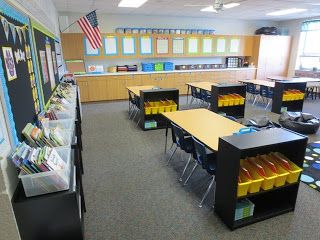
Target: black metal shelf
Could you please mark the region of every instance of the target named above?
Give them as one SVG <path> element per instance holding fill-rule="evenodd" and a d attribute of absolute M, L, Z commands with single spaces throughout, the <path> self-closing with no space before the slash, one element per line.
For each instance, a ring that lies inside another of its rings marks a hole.
<path fill-rule="evenodd" d="M 210 110 L 217 113 L 222 112 L 226 113 L 226 115 L 235 117 L 236 118 L 243 118 L 245 113 L 245 103 L 242 105 L 225 106 L 219 107 L 218 105 L 218 101 L 219 95 L 238 94 L 242 96 L 244 99 L 246 96 L 246 85 L 242 84 L 221 84 L 219 85 L 212 85 L 211 94 Z"/>
<path fill-rule="evenodd" d="M 217 158 L 216 189 L 215 212 L 230 229 L 234 229 L 240 227 L 272 217 L 290 211 L 294 210 L 299 186 L 299 181 L 294 183 L 251 194 L 241 197 L 237 197 L 238 180 L 240 165 L 240 160 L 249 157 L 254 157 L 260 154 L 267 154 L 271 152 L 280 152 L 286 156 L 299 167 L 302 168 L 305 151 L 307 144 L 307 137 L 284 129 L 277 128 L 243 135 L 224 137 L 219 139 L 219 149 Z M 237 202 L 245 198 L 249 199 L 255 206 L 253 216 L 235 221 L 234 221 Z"/>

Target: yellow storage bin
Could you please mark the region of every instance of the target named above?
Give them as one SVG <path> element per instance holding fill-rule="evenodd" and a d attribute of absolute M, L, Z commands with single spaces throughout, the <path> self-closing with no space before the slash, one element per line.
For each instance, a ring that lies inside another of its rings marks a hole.
<path fill-rule="evenodd" d="M 229 106 L 229 100 L 226 95 L 222 95 L 221 102 L 222 100 L 222 106 Z"/>
<path fill-rule="evenodd" d="M 232 96 L 234 100 L 234 105 L 240 105 L 240 100 L 241 96 L 237 94 L 232 94 Z"/>
<path fill-rule="evenodd" d="M 240 105 L 244 105 L 245 101 L 245 98 L 241 97 L 240 101 Z"/>
<path fill-rule="evenodd" d="M 262 155 L 261 158 L 265 160 L 263 161 L 267 161 L 272 163 L 276 169 L 277 178 L 276 179 L 274 185 L 277 187 L 283 186 L 286 182 L 288 175 L 289 177 L 289 172 L 287 171 L 276 162 L 273 157 L 266 155 Z"/>
<path fill-rule="evenodd" d="M 171 105 L 171 110 L 172 112 L 177 111 L 177 104 L 172 100 L 168 100 L 170 107 Z"/>
<path fill-rule="evenodd" d="M 284 93 L 282 99 L 282 101 L 288 101 L 288 94 L 286 93 Z"/>
<path fill-rule="evenodd" d="M 261 188 L 264 190 L 268 190 L 273 188 L 276 178 L 277 178 L 277 174 L 273 173 L 270 169 L 265 167 L 261 165 L 261 161 L 259 159 L 255 158 L 250 158 L 249 161 L 253 168 L 264 180 L 261 185 Z"/>
<path fill-rule="evenodd" d="M 152 109 L 150 104 L 147 102 L 144 104 L 145 115 L 150 115 L 151 113 L 151 109 Z"/>
<path fill-rule="evenodd" d="M 223 100 L 224 100 L 223 96 L 219 95 L 218 98 L 218 107 L 222 107 L 223 105 Z"/>
<path fill-rule="evenodd" d="M 158 114 L 159 104 L 158 102 L 149 102 L 149 103 L 151 107 L 151 114 Z"/>
<path fill-rule="evenodd" d="M 248 191 L 250 192 L 248 193 L 254 193 L 259 192 L 262 184 L 262 182 L 265 180 L 257 173 L 258 172 L 254 170 L 253 166 L 246 161 L 244 161 L 242 165 L 244 167 L 248 170 L 252 178 L 251 180 L 251 184 Z"/>
<path fill-rule="evenodd" d="M 161 103 L 162 103 L 164 108 L 164 112 L 171 112 L 171 107 L 168 101 L 161 101 Z"/>
<path fill-rule="evenodd" d="M 303 100 L 304 98 L 304 93 L 299 93 L 298 96 L 299 94 L 298 99 L 299 100 Z"/>
<path fill-rule="evenodd" d="M 247 195 L 248 193 L 249 188 L 251 183 L 251 180 L 247 178 L 247 177 L 240 173 L 239 178 L 242 181 L 238 183 L 237 196 L 237 197 L 241 197 Z"/>
<path fill-rule="evenodd" d="M 226 95 L 226 99 L 228 100 L 229 104 L 229 106 L 233 106 L 234 104 L 234 98 L 230 95 Z"/>
<path fill-rule="evenodd" d="M 162 101 L 159 103 L 158 112 L 159 113 L 163 113 L 165 110 L 165 106 Z"/>
<path fill-rule="evenodd" d="M 280 153 L 271 153 L 270 155 L 275 157 L 276 161 L 286 170 L 290 173 L 289 174 L 286 180 L 289 183 L 294 183 L 298 181 L 301 173 L 303 169 L 302 169 L 292 162 L 282 154 Z M 287 165 L 286 163 L 285 165 L 283 160 L 287 161 L 289 167 L 289 169 Z"/>

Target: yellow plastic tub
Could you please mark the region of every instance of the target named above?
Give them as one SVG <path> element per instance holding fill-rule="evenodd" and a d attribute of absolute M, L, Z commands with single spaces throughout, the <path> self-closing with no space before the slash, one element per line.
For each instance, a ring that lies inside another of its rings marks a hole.
<path fill-rule="evenodd" d="M 240 98 L 238 94 L 232 94 L 232 96 L 234 100 L 234 105 L 240 105 L 240 100 L 241 96 Z"/>
<path fill-rule="evenodd" d="M 250 192 L 248 193 L 254 193 L 259 192 L 261 187 L 262 183 L 264 180 L 254 169 L 247 161 L 244 161 L 242 165 L 244 167 L 248 170 L 252 178 L 251 180 L 251 184 L 248 191 Z"/>
<path fill-rule="evenodd" d="M 234 98 L 229 94 L 230 95 L 226 95 L 226 99 L 228 100 L 229 104 L 229 106 L 233 106 L 234 104 Z"/>
<path fill-rule="evenodd" d="M 275 181 L 277 177 L 277 174 L 273 173 L 270 169 L 265 167 L 262 165 L 260 160 L 256 158 L 250 158 L 249 162 L 251 163 L 253 168 L 262 178 L 263 176 L 264 181 L 262 182 L 261 187 L 264 190 L 268 190 L 273 188 Z M 265 174 L 265 175 L 261 173 L 264 172 Z"/>
<path fill-rule="evenodd" d="M 165 111 L 165 107 L 162 101 L 159 103 L 158 112 L 159 113 L 163 113 Z"/>
<path fill-rule="evenodd" d="M 245 101 L 245 97 L 244 99 L 241 95 L 239 95 L 240 101 L 240 105 L 244 105 Z"/>
<path fill-rule="evenodd" d="M 271 153 L 271 156 L 275 156 L 276 157 L 276 161 L 286 170 L 290 173 L 289 174 L 286 180 L 289 183 L 294 183 L 298 181 L 301 173 L 303 169 L 302 169 L 292 162 L 282 154 L 280 153 Z M 287 168 L 286 164 L 282 163 L 284 162 L 280 160 L 282 159 L 288 162 L 289 168 Z"/>
<path fill-rule="evenodd" d="M 177 111 L 177 104 L 172 100 L 168 100 L 169 103 L 171 107 L 171 110 L 172 112 Z"/>
<path fill-rule="evenodd" d="M 268 162 L 272 162 L 270 163 L 273 164 L 276 169 L 277 178 L 276 179 L 274 185 L 277 187 L 283 186 L 286 182 L 288 175 L 289 177 L 289 172 L 287 171 L 282 167 L 270 156 L 266 155 L 262 155 L 261 157 L 264 161 Z"/>
<path fill-rule="evenodd" d="M 247 178 L 247 177 L 240 173 L 239 176 L 239 177 L 241 181 L 242 182 L 238 183 L 237 196 L 240 197 L 247 195 L 248 193 L 249 188 L 251 184 L 251 180 Z"/>
<path fill-rule="evenodd" d="M 218 98 L 218 107 L 222 107 L 223 105 L 223 100 L 224 100 L 223 96 L 219 95 Z"/>
<path fill-rule="evenodd" d="M 149 103 L 147 101 L 144 105 L 145 113 L 145 115 L 150 115 L 151 113 L 151 109 L 152 109 Z"/>
<path fill-rule="evenodd" d="M 159 104 L 158 102 L 149 102 L 149 103 L 151 107 L 151 114 L 158 114 Z"/>

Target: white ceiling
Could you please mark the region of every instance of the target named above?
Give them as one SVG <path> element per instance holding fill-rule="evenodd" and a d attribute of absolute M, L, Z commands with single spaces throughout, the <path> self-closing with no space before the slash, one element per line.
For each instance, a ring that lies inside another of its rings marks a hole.
<path fill-rule="evenodd" d="M 64 12 L 87 13 L 92 10 L 98 9 L 97 13 L 114 14 L 139 15 L 151 15 L 172 16 L 195 17 L 224 18 L 255 20 L 273 20 L 277 21 L 311 17 L 320 16 L 320 0 L 233 0 L 226 0 L 223 2 L 241 2 L 240 6 L 231 9 L 227 9 L 217 14 L 216 13 L 200 12 L 203 7 L 185 7 L 186 4 L 202 5 L 212 5 L 213 0 L 150 0 L 139 8 L 122 8 L 116 7 L 121 0 L 52 0 L 59 12 Z M 288 9 L 289 8 L 306 8 L 308 11 L 300 13 L 283 16 L 266 16 L 266 13 L 272 12 L 278 10 Z"/>

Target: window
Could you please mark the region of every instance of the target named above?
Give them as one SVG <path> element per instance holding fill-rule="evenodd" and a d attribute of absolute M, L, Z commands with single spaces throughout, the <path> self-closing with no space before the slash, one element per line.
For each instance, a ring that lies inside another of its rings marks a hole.
<path fill-rule="evenodd" d="M 315 68 L 319 69 L 320 71 L 320 20 L 315 20 L 311 21 L 303 22 L 302 26 L 300 38 L 299 49 L 296 67 L 297 69 L 306 70 L 311 70 Z"/>

